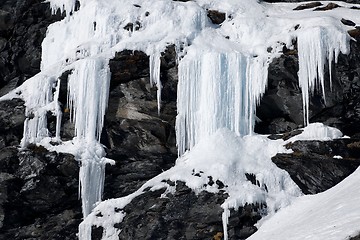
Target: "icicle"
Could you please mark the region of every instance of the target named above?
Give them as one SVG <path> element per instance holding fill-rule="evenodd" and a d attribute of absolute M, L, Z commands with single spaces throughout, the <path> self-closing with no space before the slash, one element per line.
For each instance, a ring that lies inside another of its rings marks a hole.
<path fill-rule="evenodd" d="M 23 137 L 21 141 L 21 147 L 25 147 L 31 143 L 37 143 L 44 138 L 50 136 L 47 127 L 47 112 L 53 110 L 51 105 L 53 98 L 52 92 L 53 86 L 53 79 L 46 76 L 39 75 L 30 82 L 29 83 L 22 94 L 25 99 L 26 105 L 26 110 L 25 114 L 27 118 L 24 123 L 24 130 Z M 33 95 L 34 92 L 37 92 L 38 94 Z"/>
<path fill-rule="evenodd" d="M 61 81 L 62 80 L 58 79 L 55 93 L 54 94 L 54 102 L 55 106 L 54 113 L 56 117 L 56 133 L 55 137 L 58 142 L 60 139 L 60 130 L 61 126 L 62 112 L 59 104 L 59 100 L 60 88 Z"/>
<path fill-rule="evenodd" d="M 68 86 L 68 93 L 69 99 L 68 105 L 72 114 L 72 119 L 75 123 L 76 137 L 90 141 L 100 140 L 100 136 L 103 124 L 104 116 L 108 100 L 110 77 L 110 71 L 105 60 L 88 58 L 79 61 L 76 68 L 69 77 Z"/>
<path fill-rule="evenodd" d="M 82 203 L 82 208 L 83 216 L 85 217 L 90 214 L 92 210 L 97 202 L 101 201 L 102 196 L 105 177 L 105 164 L 102 160 L 105 153 L 101 145 L 94 142 L 92 145 L 86 142 L 83 143 L 88 145 L 83 153 L 82 153 L 80 161 L 81 163 L 79 174 L 79 181 L 81 193 Z"/>
<path fill-rule="evenodd" d="M 81 153 L 78 159 L 81 164 L 79 176 L 83 212 L 84 218 L 89 214 L 97 202 L 101 200 L 103 189 L 105 170 L 105 162 L 101 159 L 105 156 L 105 152 L 99 142 L 104 119 L 105 111 L 107 106 L 110 80 L 110 73 L 108 65 L 106 61 L 98 58 L 97 59 L 88 58 L 79 61 L 75 69 L 69 77 L 68 86 L 69 107 L 72 114 L 72 119 L 75 124 L 75 136 L 76 144 L 82 147 Z"/>
<path fill-rule="evenodd" d="M 228 207 L 225 207 L 223 212 L 222 215 L 223 230 L 224 234 L 224 240 L 228 240 L 228 233 L 227 228 L 228 224 L 228 220 L 230 216 L 230 211 Z"/>
<path fill-rule="evenodd" d="M 320 88 L 325 101 L 324 65 L 325 66 L 326 59 L 328 59 L 330 79 L 330 85 L 332 80 L 331 73 L 331 65 L 333 60 L 337 61 L 337 58 L 340 52 L 345 53 L 349 52 L 348 39 L 347 34 L 335 28 L 329 28 L 319 27 L 301 31 L 298 35 L 299 73 L 298 71 L 300 89 L 302 89 L 304 125 L 309 125 L 309 95 L 314 93 L 315 89 Z"/>
<path fill-rule="evenodd" d="M 177 141 L 179 155 L 181 155 L 197 143 L 201 139 L 208 136 L 221 128 L 227 128 L 239 135 L 245 135 L 251 133 L 253 130 L 255 109 L 261 95 L 265 90 L 267 78 L 267 65 L 263 61 L 250 59 L 239 53 L 211 53 L 201 53 L 190 58 L 185 58 L 179 63 L 178 104 L 178 114 L 176 123 Z"/>
<path fill-rule="evenodd" d="M 49 3 L 50 1 L 50 7 L 52 11 L 52 14 L 56 14 L 57 10 L 60 10 L 60 12 L 65 12 L 67 13 L 67 17 L 69 17 L 71 12 L 73 12 L 75 9 L 76 4 L 76 0 L 48 0 Z"/>
<path fill-rule="evenodd" d="M 150 72 L 150 83 L 152 87 L 155 84 L 157 88 L 157 98 L 158 110 L 158 114 L 160 114 L 161 104 L 161 93 L 162 87 L 160 79 L 160 64 L 161 66 L 160 53 L 150 54 L 149 64 Z"/>

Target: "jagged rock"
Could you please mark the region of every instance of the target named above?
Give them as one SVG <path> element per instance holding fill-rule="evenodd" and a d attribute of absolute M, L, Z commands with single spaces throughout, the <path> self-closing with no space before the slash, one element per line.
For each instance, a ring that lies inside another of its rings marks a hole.
<path fill-rule="evenodd" d="M 177 190 L 173 193 L 168 193 L 165 197 L 161 197 L 165 190 L 165 188 L 155 191 L 149 191 L 135 198 L 123 209 L 126 214 L 122 222 L 114 224 L 117 228 L 122 229 L 119 235 L 119 239 L 205 239 L 222 239 L 223 233 L 222 215 L 223 210 L 220 206 L 228 196 L 223 190 L 218 193 L 201 192 L 196 194 L 182 182 L 178 181 L 175 184 Z M 254 224 L 261 218 L 259 209 L 265 206 L 257 205 L 247 205 L 236 210 L 231 210 L 228 226 L 229 239 L 236 240 L 245 239 L 257 230 Z M 92 229 L 96 231 L 92 235 L 92 240 L 101 239 L 102 234 L 102 228 Z M 97 217 L 103 217 L 100 212 Z"/>
<path fill-rule="evenodd" d="M 41 49 L 41 43 L 45 36 L 48 25 L 61 19 L 65 16 L 59 12 L 52 16 L 50 9 L 50 4 L 39 0 L 6 0 L 0 2 L 0 35 L 2 40 L 0 40 L 0 89 L 8 85 L 6 92 L 0 91 L 2 95 L 18 86 L 27 79 L 40 71 Z M 17 79 L 15 85 L 13 79 Z"/>
<path fill-rule="evenodd" d="M 1 151 L 0 156 L 0 227 L 1 231 L 0 238 L 18 240 L 26 238 L 30 236 L 35 239 L 76 239 L 77 227 L 82 217 L 80 204 L 77 197 L 78 189 L 78 167 L 74 157 L 68 154 L 60 154 L 47 151 L 44 147 L 30 146 L 29 149 L 19 151 L 13 147 L 7 147 Z"/>
<path fill-rule="evenodd" d="M 286 170 L 294 181 L 301 189 L 306 194 L 315 194 L 326 190 L 337 184 L 354 171 L 355 171 L 360 164 L 360 148 L 359 139 L 338 139 L 331 141 L 297 141 L 286 146 L 294 151 L 292 154 L 278 154 L 272 158 L 273 162 L 279 167 Z"/>
<path fill-rule="evenodd" d="M 147 180 L 157 175 L 163 171 L 173 166 L 177 157 L 175 142 L 176 94 L 177 77 L 176 64 L 176 55 L 174 47 L 170 46 L 162 55 L 161 60 L 162 99 L 160 115 L 157 111 L 156 87 L 151 87 L 149 77 L 149 57 L 141 52 L 124 51 L 117 54 L 114 59 L 110 61 L 110 69 L 112 73 L 110 98 L 105 120 L 102 141 L 108 148 L 108 157 L 116 160 L 116 166 L 107 166 L 106 173 L 105 198 L 125 196 L 136 190 Z"/>
<path fill-rule="evenodd" d="M 24 120 L 25 120 L 25 109 L 24 102 L 19 99 L 9 100 L 0 102 L 0 148 L 1 149 L 7 146 L 19 145 L 22 137 Z"/>

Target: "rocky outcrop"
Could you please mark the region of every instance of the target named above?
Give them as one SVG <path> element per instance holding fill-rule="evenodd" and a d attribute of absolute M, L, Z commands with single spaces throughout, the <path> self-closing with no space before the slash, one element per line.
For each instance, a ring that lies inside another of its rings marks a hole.
<path fill-rule="evenodd" d="M 1 232 L 0 238 L 5 239 L 76 239 L 77 228 L 81 218 L 81 208 L 78 198 L 78 169 L 77 164 L 72 155 L 52 153 L 41 147 L 29 146 L 29 149 L 19 151 L 16 147 L 6 147 L 0 150 L 0 223 Z"/>
<path fill-rule="evenodd" d="M 358 36 L 355 41 L 351 41 L 351 51 L 349 55 L 340 55 L 337 64 L 332 67 L 332 86 L 330 86 L 329 73 L 325 72 L 325 97 L 326 101 L 322 98 L 322 94 L 318 92 L 314 93 L 310 100 L 310 122 L 322 122 L 330 126 L 338 127 L 345 134 L 351 136 L 359 132 L 360 116 L 360 40 Z M 255 131 L 261 133 L 278 133 L 290 131 L 303 125 L 303 112 L 301 91 L 299 87 L 297 74 L 298 70 L 298 61 L 296 49 L 291 51 L 284 49 L 284 53 L 281 57 L 276 59 L 270 64 L 269 73 L 268 88 L 257 109 L 257 115 L 261 121 L 256 124 Z"/>
<path fill-rule="evenodd" d="M 223 190 L 218 193 L 201 192 L 196 194 L 182 182 L 178 181 L 176 183 L 168 181 L 176 190 L 172 193 L 165 193 L 165 188 L 155 191 L 148 191 L 132 200 L 124 209 L 118 209 L 115 211 L 123 211 L 126 215 L 124 219 L 121 223 L 115 224 L 116 228 L 122 229 L 119 235 L 119 239 L 166 239 L 170 240 L 175 239 L 213 239 L 218 240 L 223 239 L 223 229 L 222 216 L 223 210 L 220 206 L 228 196 Z M 245 239 L 257 230 L 254 224 L 261 218 L 260 209 L 264 206 L 258 205 L 246 205 L 245 207 L 241 207 L 236 211 L 231 210 L 231 216 L 229 220 L 228 229 L 229 239 L 238 240 Z M 103 233 L 103 229 L 94 227 L 92 233 L 92 240 L 101 239 Z M 99 212 L 96 217 L 101 218 L 103 213 Z"/>
<path fill-rule="evenodd" d="M 54 22 L 62 19 L 63 15 L 59 13 L 52 15 L 49 7 L 50 3 L 45 3 L 41 0 L 6 0 L 0 2 L 0 97 L 16 87 L 20 85 L 27 79 L 40 71 L 41 53 L 41 44 L 45 36 L 48 25 Z"/>
<path fill-rule="evenodd" d="M 298 141 L 288 144 L 287 148 L 292 149 L 294 153 L 288 154 L 278 154 L 272 158 L 273 162 L 279 167 L 286 170 L 294 181 L 301 189 L 306 194 L 315 194 L 326 190 L 332 187 L 341 181 L 357 169 L 360 164 L 360 139 L 356 138 L 351 139 L 338 139 L 331 141 Z"/>
<path fill-rule="evenodd" d="M 105 118 L 105 126 L 103 130 L 102 143 L 107 146 L 107 156 L 116 161 L 116 167 L 110 166 L 106 169 L 105 198 L 110 198 L 128 195 L 136 190 L 146 181 L 173 166 L 177 157 L 175 142 L 176 95 L 177 73 L 175 47 L 169 47 L 163 54 L 161 60 L 162 91 L 161 111 L 158 115 L 156 88 L 151 86 L 149 78 L 149 58 L 146 54 L 139 52 L 126 51 L 116 54 L 115 58 L 110 61 L 110 69 L 112 73 L 111 88 L 108 109 Z"/>

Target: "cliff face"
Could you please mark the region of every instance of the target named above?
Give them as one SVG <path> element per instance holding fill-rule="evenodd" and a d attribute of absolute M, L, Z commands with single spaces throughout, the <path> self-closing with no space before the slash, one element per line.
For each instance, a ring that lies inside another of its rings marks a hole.
<path fill-rule="evenodd" d="M 178 78 L 175 48 L 170 45 L 161 57 L 162 109 L 158 116 L 156 89 L 149 84 L 149 57 L 141 51 L 121 51 L 109 63 L 111 73 L 110 94 L 101 141 L 106 147 L 107 157 L 116 160 L 115 166 L 107 166 L 104 199 L 122 197 L 132 193 L 148 180 L 173 166 L 177 157 L 175 134 L 176 96 Z M 19 149 L 26 109 L 20 99 L 0 101 L 0 238 L 17 240 L 24 239 L 76 239 L 77 228 L 82 219 L 80 203 L 78 199 L 78 164 L 71 155 L 49 152 L 44 148 L 31 145 L 25 149 Z M 318 121 L 338 128 L 351 139 L 328 142 L 297 142 L 288 146 L 295 151 L 292 155 L 277 155 L 273 160 L 279 167 L 286 169 L 304 193 L 317 193 L 332 187 L 354 171 L 360 163 L 360 35 L 354 34 L 349 55 L 340 55 L 338 62 L 333 69 L 332 87 L 326 85 L 326 103 L 316 93 L 310 104 L 310 122 Z M 177 182 L 175 192 L 166 198 L 160 198 L 165 190 L 151 191 L 136 198 L 123 210 L 129 214 L 117 227 L 123 229 L 118 239 L 222 239 L 222 210 L 220 206 L 227 196 L 224 192 L 195 194 L 181 182 Z M 41 43 L 45 36 L 47 26 L 63 17 L 60 13 L 52 15 L 48 4 L 37 0 L 9 1 L 0 2 L 0 96 L 10 91 L 40 71 Z M 270 138 L 284 138 L 297 133 L 291 132 L 302 125 L 302 107 L 301 94 L 298 84 L 298 51 L 284 49 L 284 54 L 270 63 L 268 88 L 257 110 L 257 115 L 262 121 L 255 126 L 255 132 L 271 134 Z M 257 205 L 248 205 L 231 212 L 228 229 L 230 239 L 244 239 L 256 231 L 255 224 L 265 206 Z M 64 109 L 61 137 L 66 140 L 72 137 L 74 126 L 69 120 L 69 113 Z M 92 239 L 100 239 L 103 233 L 102 228 L 93 226 Z M 55 133 L 55 119 L 49 116 L 48 123 L 50 132 Z M 68 93 L 62 89 L 59 100 L 65 105 Z M 329 151 L 345 157 L 343 160 L 336 160 L 329 156 Z M 219 181 L 209 179 L 209 184 L 215 184 L 220 190 L 225 186 Z M 256 178 L 248 174 L 247 179 L 256 185 Z M 60 81 L 66 83 L 68 73 L 64 73 Z M 222 16 L 212 12 L 209 17 Z M 359 1 L 345 1 L 351 3 L 360 3 Z"/>

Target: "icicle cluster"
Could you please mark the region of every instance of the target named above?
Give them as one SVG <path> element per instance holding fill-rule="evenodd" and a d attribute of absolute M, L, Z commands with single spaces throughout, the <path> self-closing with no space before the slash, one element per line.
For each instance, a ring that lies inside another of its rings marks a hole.
<path fill-rule="evenodd" d="M 328 64 L 330 77 L 330 87 L 331 85 L 331 67 L 333 61 L 337 62 L 337 59 L 340 52 L 347 54 L 349 51 L 348 36 L 345 32 L 333 27 L 317 27 L 304 30 L 299 33 L 297 37 L 298 41 L 299 67 L 298 77 L 299 75 L 299 84 L 302 90 L 303 108 L 304 124 L 309 125 L 309 103 L 310 95 L 317 89 L 321 89 L 324 100 L 325 100 L 325 86 L 324 77 L 325 71 L 324 69 L 326 64 Z"/>
<path fill-rule="evenodd" d="M 68 84 L 68 104 L 72 114 L 71 118 L 75 124 L 76 137 L 90 142 L 93 141 L 99 141 L 103 123 L 106 107 L 107 106 L 110 80 L 110 71 L 108 65 L 108 63 L 100 58 L 93 59 L 92 57 L 78 61 L 75 68 L 69 77 Z"/>
<path fill-rule="evenodd" d="M 105 111 L 107 106 L 110 80 L 110 71 L 107 62 L 100 58 L 86 58 L 77 62 L 73 71 L 68 80 L 68 105 L 70 109 L 72 119 L 75 125 L 75 130 L 76 134 L 75 141 L 85 150 L 82 150 L 79 159 L 81 163 L 80 171 L 79 175 L 81 191 L 83 213 L 85 217 L 90 213 L 96 202 L 101 201 L 102 196 L 105 172 L 105 164 L 103 160 L 105 153 L 99 142 L 104 120 Z"/>
<path fill-rule="evenodd" d="M 267 78 L 267 63 L 258 58 L 245 57 L 243 54 L 234 52 L 230 53 L 222 53 L 212 52 L 202 53 L 199 54 L 195 53 L 189 57 L 185 57 L 179 64 L 179 76 L 177 105 L 178 109 L 178 114 L 176 123 L 177 143 L 179 155 L 190 149 L 198 142 L 214 133 L 219 129 L 226 128 L 234 132 L 238 135 L 245 135 L 249 134 L 253 131 L 255 108 L 261 96 L 265 90 Z"/>

